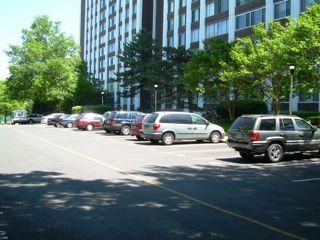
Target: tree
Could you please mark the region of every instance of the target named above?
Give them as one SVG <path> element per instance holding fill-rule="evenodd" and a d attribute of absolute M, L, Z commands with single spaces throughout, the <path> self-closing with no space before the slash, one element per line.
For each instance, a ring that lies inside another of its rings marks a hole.
<path fill-rule="evenodd" d="M 234 101 L 238 95 L 239 89 L 246 83 L 235 74 L 231 75 L 231 69 L 234 70 L 235 66 L 230 56 L 232 44 L 218 39 L 213 39 L 203 50 L 199 50 L 191 59 L 189 63 L 187 63 L 184 73 L 180 80 L 182 84 L 188 88 L 190 95 L 201 94 L 204 98 L 205 102 L 214 102 L 217 104 L 223 104 L 229 112 L 229 117 L 232 121 L 234 117 Z"/>
<path fill-rule="evenodd" d="M 287 44 L 292 38 L 292 30 L 288 27 L 293 24 L 290 20 L 286 26 L 282 25 L 278 22 L 272 22 L 267 29 L 262 25 L 260 25 L 254 28 L 254 32 L 252 36 L 238 40 L 232 49 L 231 54 L 232 59 L 239 66 L 238 71 L 239 76 L 243 78 L 251 79 L 251 87 L 260 89 L 264 94 L 265 100 L 273 105 L 275 113 L 280 113 L 281 109 L 281 102 L 287 100 L 289 95 L 289 83 L 290 81 L 288 68 L 290 63 L 293 63 L 290 56 L 296 56 L 297 49 L 293 46 Z"/>
<path fill-rule="evenodd" d="M 74 93 L 76 88 L 77 80 L 77 76 L 76 69 L 80 60 L 78 48 L 71 37 L 67 37 L 64 33 L 61 33 L 59 28 L 60 24 L 50 21 L 48 16 L 41 16 L 36 18 L 29 29 L 22 29 L 22 46 L 15 46 L 11 45 L 7 54 L 10 60 L 9 68 L 10 74 L 7 83 L 7 88 L 9 95 L 12 99 L 23 100 L 31 100 L 53 106 L 55 110 L 59 110 L 65 101 L 72 99 Z"/>
<path fill-rule="evenodd" d="M 320 46 L 319 42 L 320 36 L 320 4 L 313 4 L 305 13 L 301 14 L 296 23 L 292 32 L 293 37 L 291 39 L 290 45 L 297 48 L 296 54 L 291 57 L 297 60 L 292 62 L 296 63 L 296 68 L 297 70 L 295 74 L 297 76 L 296 81 L 296 89 L 304 92 L 306 96 L 310 95 L 309 96 L 320 91 Z"/>
<path fill-rule="evenodd" d="M 182 46 L 177 48 L 171 47 L 167 47 L 163 49 L 164 57 L 162 63 L 162 75 L 161 88 L 163 92 L 162 97 L 162 103 L 168 104 L 170 105 L 176 103 L 178 109 L 182 109 L 186 107 L 190 109 L 190 110 L 194 109 L 194 105 L 193 105 L 191 100 L 194 95 L 190 93 L 186 85 L 181 83 L 179 79 L 183 74 L 185 66 L 190 60 L 193 53 L 191 50 L 187 50 Z M 188 99 L 187 106 L 185 106 L 185 99 Z"/>
<path fill-rule="evenodd" d="M 6 82 L 0 80 L 0 115 L 3 115 L 4 117 L 4 123 L 8 122 L 7 121 L 7 116 L 11 115 L 12 111 L 16 109 L 23 109 L 30 110 L 31 106 L 31 102 L 26 101 L 24 102 L 14 100 L 10 100 L 7 95 L 6 92 Z"/>
<path fill-rule="evenodd" d="M 143 29 L 136 34 L 133 40 L 129 43 L 125 44 L 123 52 L 118 56 L 123 68 L 117 73 L 117 81 L 121 83 L 122 90 L 122 97 L 133 97 L 140 94 L 140 108 L 143 110 L 150 110 L 151 104 L 152 91 L 154 88 L 154 84 L 160 84 L 162 73 L 162 49 L 152 38 L 151 34 Z"/>

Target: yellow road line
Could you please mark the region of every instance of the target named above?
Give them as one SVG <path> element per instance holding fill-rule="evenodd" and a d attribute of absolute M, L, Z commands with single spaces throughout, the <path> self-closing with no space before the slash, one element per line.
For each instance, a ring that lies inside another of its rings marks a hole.
<path fill-rule="evenodd" d="M 198 204 L 234 217 L 238 218 L 257 225 L 278 233 L 282 235 L 287 236 L 293 239 L 302 240 L 307 240 L 307 239 L 297 235 L 293 234 L 281 229 L 274 227 L 270 225 L 246 216 L 234 212 L 214 205 L 203 201 L 185 194 L 177 191 L 168 187 L 162 185 L 154 181 L 126 171 L 108 164 L 96 159 L 86 155 L 77 152 L 63 146 L 57 144 L 45 139 L 27 132 L 23 131 L 19 129 L 12 128 L 17 131 L 31 136 L 41 141 L 49 144 L 63 150 L 78 156 L 96 163 L 123 174 L 131 177 L 137 180 L 141 181 L 169 192 Z"/>

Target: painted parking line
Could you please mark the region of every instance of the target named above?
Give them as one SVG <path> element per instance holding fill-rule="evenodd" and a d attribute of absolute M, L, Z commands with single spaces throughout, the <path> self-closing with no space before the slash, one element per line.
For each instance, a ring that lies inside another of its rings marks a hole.
<path fill-rule="evenodd" d="M 70 153 L 85 159 L 113 170 L 117 172 L 130 177 L 138 181 L 143 182 L 166 191 L 197 204 L 230 216 L 237 218 L 256 225 L 288 237 L 299 240 L 307 240 L 307 239 L 289 232 L 273 226 L 262 222 L 253 218 L 240 214 L 220 207 L 183 193 L 175 190 L 155 181 L 139 175 L 131 173 L 130 172 L 111 165 L 89 156 L 75 151 L 50 141 L 46 139 L 30 133 L 24 131 L 20 129 L 13 129 L 16 131 L 30 136 L 43 142 L 51 145 L 62 150 Z"/>
<path fill-rule="evenodd" d="M 309 179 L 304 179 L 292 180 L 292 182 L 307 182 L 316 181 L 320 181 L 320 178 L 307 178 Z"/>

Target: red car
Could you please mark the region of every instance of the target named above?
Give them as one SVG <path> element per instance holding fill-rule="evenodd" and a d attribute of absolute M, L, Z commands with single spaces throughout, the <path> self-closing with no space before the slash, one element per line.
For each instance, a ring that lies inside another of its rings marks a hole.
<path fill-rule="evenodd" d="M 76 118 L 75 125 L 78 129 L 86 130 L 91 131 L 96 128 L 101 128 L 104 120 L 104 118 L 102 115 L 94 113 L 84 113 L 82 114 L 81 114 Z"/>
<path fill-rule="evenodd" d="M 145 120 L 149 115 L 150 114 L 140 114 L 142 115 L 138 115 L 132 123 L 131 126 L 131 136 L 137 136 L 135 137 L 139 140 L 146 140 L 141 136 L 142 132 L 142 125 Z"/>

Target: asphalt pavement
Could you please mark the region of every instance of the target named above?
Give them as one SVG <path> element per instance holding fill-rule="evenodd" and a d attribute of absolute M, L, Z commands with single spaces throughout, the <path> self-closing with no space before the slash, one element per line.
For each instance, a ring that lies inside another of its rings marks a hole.
<path fill-rule="evenodd" d="M 57 128 L 45 125 L 0 125 L 0 240 L 5 239 L 122 239 L 234 239 L 239 240 L 262 239 L 319 239 L 320 233 L 320 162 L 318 153 L 303 154 L 303 156 L 287 155 L 282 162 L 274 164 L 267 163 L 262 157 L 258 157 L 252 162 L 242 161 L 238 154 L 223 143 L 218 144 L 187 142 L 178 142 L 172 146 L 154 145 L 146 141 L 139 141 L 133 137 L 108 134 L 101 130 L 91 132 L 74 129 Z"/>

